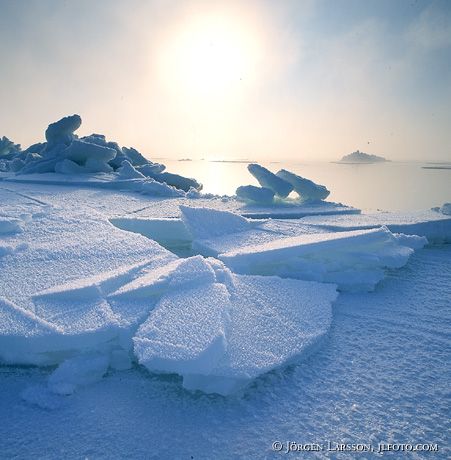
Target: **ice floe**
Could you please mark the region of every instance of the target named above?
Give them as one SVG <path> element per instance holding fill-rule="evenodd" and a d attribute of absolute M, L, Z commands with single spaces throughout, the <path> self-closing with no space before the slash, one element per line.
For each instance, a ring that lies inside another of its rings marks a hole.
<path fill-rule="evenodd" d="M 415 249 L 425 245 L 428 241 L 423 237 L 412 237 L 412 240 L 397 236 L 385 228 L 370 230 L 362 230 L 347 232 L 310 234 L 274 240 L 269 242 L 240 248 L 217 256 L 236 273 L 266 275 L 276 275 L 282 277 L 336 283 L 342 291 L 371 291 L 384 276 L 384 270 L 388 268 L 398 268 L 404 265 Z"/>
<path fill-rule="evenodd" d="M 331 304 L 336 297 L 335 285 L 263 277 L 234 275 L 216 260 L 214 267 L 219 275 L 215 280 L 204 279 L 202 283 L 183 290 L 170 289 L 163 296 L 147 320 L 138 330 L 133 340 L 135 345 L 134 349 L 139 361 L 151 371 L 177 373 L 183 376 L 183 385 L 190 390 L 198 389 L 208 393 L 230 394 L 242 388 L 259 375 L 286 363 L 310 349 L 329 329 L 331 318 Z M 219 282 L 222 276 L 225 282 Z"/>
<path fill-rule="evenodd" d="M 330 216 L 308 216 L 304 217 L 300 220 L 303 224 L 327 231 L 334 232 L 375 228 L 385 225 L 388 229 L 394 233 L 401 233 L 426 237 L 430 243 L 447 243 L 451 242 L 451 216 L 441 211 L 441 208 L 435 208 L 431 210 L 404 212 L 382 212 L 367 214 L 361 214 L 347 215 L 345 218 L 338 215 Z"/>

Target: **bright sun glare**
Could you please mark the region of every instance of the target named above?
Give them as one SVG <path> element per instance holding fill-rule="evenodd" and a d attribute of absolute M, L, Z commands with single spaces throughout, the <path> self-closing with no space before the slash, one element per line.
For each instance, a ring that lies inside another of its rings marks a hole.
<path fill-rule="evenodd" d="M 200 96 L 217 97 L 222 96 L 227 97 L 227 92 L 237 85 L 248 82 L 255 70 L 257 55 L 256 43 L 255 38 L 244 25 L 226 17 L 216 16 L 199 19 L 187 24 L 176 32 L 166 49 L 163 64 L 164 78 L 179 90 L 183 90 L 196 97 Z"/>

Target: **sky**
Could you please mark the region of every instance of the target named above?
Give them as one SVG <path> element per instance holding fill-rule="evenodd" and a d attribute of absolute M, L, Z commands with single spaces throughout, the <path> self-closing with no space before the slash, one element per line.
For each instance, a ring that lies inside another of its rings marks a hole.
<path fill-rule="evenodd" d="M 150 158 L 181 158 L 281 160 L 334 160 L 357 149 L 400 161 L 451 161 L 451 1 L 447 0 L 243 0 L 239 1 L 165 0 L 0 0 L 0 132 L 24 147 L 43 140 L 48 123 L 77 112 L 84 121 L 77 134 L 101 133 L 122 145 L 135 147 Z"/>

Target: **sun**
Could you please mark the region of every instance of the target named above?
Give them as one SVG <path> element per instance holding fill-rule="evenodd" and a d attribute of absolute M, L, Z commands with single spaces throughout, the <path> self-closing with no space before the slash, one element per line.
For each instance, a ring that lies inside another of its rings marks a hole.
<path fill-rule="evenodd" d="M 162 66 L 164 77 L 177 90 L 187 92 L 195 96 L 203 95 L 208 97 L 227 96 L 228 91 L 245 84 L 253 77 L 256 68 L 257 52 L 257 43 L 251 29 L 233 17 L 219 16 L 207 16 L 189 21 L 177 30 L 166 48 Z"/>

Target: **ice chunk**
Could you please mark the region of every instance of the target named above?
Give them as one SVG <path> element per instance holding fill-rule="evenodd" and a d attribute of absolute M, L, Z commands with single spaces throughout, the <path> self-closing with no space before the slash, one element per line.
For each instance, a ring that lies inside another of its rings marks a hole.
<path fill-rule="evenodd" d="M 274 193 L 271 189 L 263 187 L 257 187 L 250 185 L 245 186 L 241 186 L 236 189 L 236 193 L 237 197 L 247 200 L 250 200 L 259 203 L 271 203 L 274 197 Z"/>
<path fill-rule="evenodd" d="M 84 174 L 88 172 L 85 167 L 81 166 L 77 163 L 73 161 L 68 159 L 64 159 L 64 160 L 57 162 L 54 167 L 56 173 L 65 174 L 71 175 L 74 174 Z"/>
<path fill-rule="evenodd" d="M 158 182 L 152 179 L 148 179 L 142 183 L 141 189 L 143 193 L 154 196 L 171 197 L 180 197 L 185 196 L 185 192 L 167 184 Z M 141 170 L 137 171 L 141 174 Z"/>
<path fill-rule="evenodd" d="M 109 359 L 106 355 L 96 354 L 87 354 L 68 359 L 61 364 L 50 376 L 48 380 L 48 386 L 51 391 L 57 394 L 68 395 L 74 393 L 78 387 L 92 384 L 98 381 L 104 376 L 107 371 L 109 363 Z"/>
<path fill-rule="evenodd" d="M 260 374 L 288 363 L 301 354 L 311 351 L 328 329 L 331 321 L 331 304 L 337 296 L 335 285 L 267 277 L 234 275 L 219 260 L 207 260 L 215 270 L 216 282 L 207 282 L 192 288 L 168 290 L 134 337 L 135 352 L 140 363 L 155 372 L 174 372 L 183 376 L 183 386 L 188 389 L 226 395 L 241 389 Z"/>
<path fill-rule="evenodd" d="M 148 163 L 143 165 L 136 168 L 138 170 L 144 175 L 152 178 L 156 175 L 164 171 L 165 170 L 165 166 L 161 164 L 157 163 L 154 163 L 149 161 Z"/>
<path fill-rule="evenodd" d="M 13 158 L 9 163 L 9 170 L 12 172 L 17 172 L 21 170 L 25 165 L 25 161 L 19 158 Z"/>
<path fill-rule="evenodd" d="M 73 140 L 71 144 L 63 151 L 61 155 L 68 159 L 73 161 L 79 164 L 84 164 L 89 158 L 97 160 L 101 162 L 106 163 L 112 159 L 116 156 L 116 151 L 110 148 L 86 142 L 79 140 Z"/>
<path fill-rule="evenodd" d="M 188 192 L 190 188 L 194 188 L 197 190 L 202 190 L 202 184 L 198 183 L 195 179 L 189 178 L 184 177 L 177 174 L 170 173 L 166 172 L 161 172 L 163 173 L 155 174 L 152 176 L 155 180 L 159 182 L 163 182 L 178 189 Z"/>
<path fill-rule="evenodd" d="M 48 360 L 45 356 L 41 356 L 40 353 L 45 346 L 48 340 L 52 335 L 60 333 L 57 327 L 38 317 L 33 313 L 22 308 L 16 305 L 4 298 L 0 296 L 0 362 L 8 364 L 48 364 Z"/>
<path fill-rule="evenodd" d="M 181 205 L 180 209 L 182 213 L 182 218 L 194 238 L 200 239 L 224 235 L 248 230 L 252 228 L 251 224 L 246 218 L 228 211 L 220 211 L 215 209 L 191 207 Z"/>
<path fill-rule="evenodd" d="M 94 285 L 79 286 L 70 286 L 56 287 L 42 292 L 33 296 L 36 315 L 56 326 L 67 335 L 83 336 L 83 347 L 96 346 L 100 343 L 104 343 L 116 337 L 119 324 L 118 319 L 111 310 L 98 287 Z"/>
<path fill-rule="evenodd" d="M 148 161 L 141 153 L 132 147 L 128 148 L 123 146 L 122 150 L 130 162 L 133 166 L 140 166 L 145 165 L 149 162 Z"/>
<path fill-rule="evenodd" d="M 80 115 L 73 115 L 65 117 L 60 120 L 49 125 L 45 133 L 45 136 L 48 143 L 48 147 L 60 143 L 68 145 L 73 141 L 74 137 L 73 133 L 81 126 L 82 121 Z"/>
<path fill-rule="evenodd" d="M 257 164 L 249 164 L 248 167 L 249 172 L 254 176 L 262 187 L 268 188 L 272 190 L 279 196 L 284 198 L 288 196 L 293 189 L 293 187 L 290 183 L 271 172 L 267 169 Z"/>
<path fill-rule="evenodd" d="M 444 203 L 440 208 L 440 212 L 445 215 L 451 215 L 451 203 Z"/>
<path fill-rule="evenodd" d="M 89 157 L 86 161 L 85 165 L 84 165 L 86 169 L 89 173 L 93 173 L 100 172 L 109 173 L 113 171 L 113 169 L 108 163 L 101 159 L 93 157 Z"/>
<path fill-rule="evenodd" d="M 147 320 L 139 329 L 133 340 L 135 352 L 140 363 L 146 366 L 149 370 L 161 372 L 175 372 L 181 374 L 208 374 L 215 366 L 219 359 L 225 352 L 226 348 L 225 333 L 224 329 L 227 323 L 227 306 L 229 302 L 229 295 L 225 286 L 217 283 L 211 283 L 190 289 L 174 291 L 165 295 Z"/>
<path fill-rule="evenodd" d="M 132 300 L 143 299 L 150 299 L 155 296 L 160 296 L 169 289 L 179 289 L 184 286 L 191 286 L 208 283 L 213 283 L 215 280 L 215 272 L 202 256 L 195 256 L 185 259 L 177 259 L 166 265 L 156 268 L 144 273 L 131 282 L 126 284 L 116 291 L 109 295 L 109 299 L 128 299 Z"/>
<path fill-rule="evenodd" d="M 405 246 L 405 240 L 398 238 L 385 228 L 369 230 L 363 230 L 347 232 L 309 234 L 281 239 L 263 244 L 245 247 L 220 255 L 220 259 L 235 272 L 245 274 L 272 275 L 291 278 L 337 283 L 340 289 L 350 291 L 373 290 L 375 286 L 384 276 L 384 268 L 398 268 L 404 265 L 414 250 L 410 247 L 412 242 Z M 416 247 L 424 246 L 428 240 L 424 238 L 416 237 Z"/>
<path fill-rule="evenodd" d="M 109 220 L 117 227 L 121 229 L 138 233 L 158 242 L 165 247 L 176 248 L 190 247 L 192 240 L 192 236 L 182 219 L 168 218 L 153 219 L 135 218 L 126 217 L 128 218 L 113 218 Z"/>
<path fill-rule="evenodd" d="M 329 329 L 332 317 L 331 306 L 337 295 L 334 285 L 322 284 L 292 280 L 285 280 L 275 277 L 243 276 L 234 275 L 234 286 L 230 301 L 227 334 L 227 350 L 211 371 L 207 374 L 184 374 L 183 384 L 185 388 L 201 390 L 207 393 L 217 393 L 225 395 L 238 391 L 258 376 L 273 369 L 290 363 L 295 359 L 312 351 Z"/>
<path fill-rule="evenodd" d="M 4 135 L 0 140 L 0 157 L 10 159 L 16 154 L 20 152 L 20 145 L 13 142 L 6 137 Z"/>
<path fill-rule="evenodd" d="M 291 184 L 296 192 L 306 201 L 318 201 L 323 200 L 329 196 L 330 192 L 325 186 L 317 184 L 310 180 L 304 178 L 286 170 L 282 168 L 277 174 L 277 176 L 283 179 Z"/>
<path fill-rule="evenodd" d="M 144 179 L 145 177 L 143 174 L 136 170 L 128 160 L 124 160 L 121 165 L 121 166 L 117 171 L 119 175 L 118 177 L 121 179 Z"/>
<path fill-rule="evenodd" d="M 110 357 L 110 368 L 117 370 L 126 370 L 132 368 L 132 362 L 130 356 L 128 352 L 122 349 L 116 349 L 111 352 Z"/>

